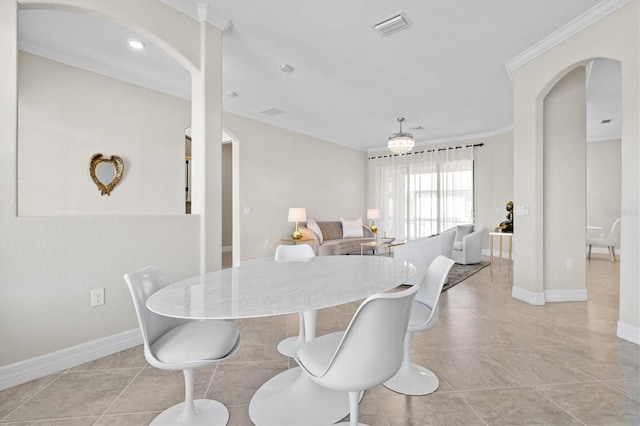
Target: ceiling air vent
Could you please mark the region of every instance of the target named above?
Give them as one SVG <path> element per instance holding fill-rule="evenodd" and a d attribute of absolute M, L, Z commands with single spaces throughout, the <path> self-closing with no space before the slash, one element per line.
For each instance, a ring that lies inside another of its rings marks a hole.
<path fill-rule="evenodd" d="M 273 108 L 262 111 L 261 112 L 261 113 L 272 117 L 280 115 L 285 113 L 285 111 L 276 108 Z"/>
<path fill-rule="evenodd" d="M 373 26 L 374 30 L 380 34 L 381 36 L 385 36 L 408 27 L 411 23 L 404 14 L 404 11 L 385 19 L 378 23 Z"/>

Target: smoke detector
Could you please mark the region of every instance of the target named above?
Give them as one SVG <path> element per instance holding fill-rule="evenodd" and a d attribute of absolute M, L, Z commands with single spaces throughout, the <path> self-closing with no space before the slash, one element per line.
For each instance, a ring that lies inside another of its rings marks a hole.
<path fill-rule="evenodd" d="M 293 67 L 287 64 L 283 64 L 279 66 L 279 70 L 283 71 L 284 72 L 291 72 L 295 69 Z"/>
<path fill-rule="evenodd" d="M 271 108 L 260 112 L 261 113 L 272 117 L 280 115 L 286 113 L 285 111 L 275 108 Z"/>

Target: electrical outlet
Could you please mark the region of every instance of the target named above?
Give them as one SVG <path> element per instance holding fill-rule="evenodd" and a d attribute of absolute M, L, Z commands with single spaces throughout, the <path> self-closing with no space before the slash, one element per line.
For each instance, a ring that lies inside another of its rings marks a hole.
<path fill-rule="evenodd" d="M 105 303 L 104 288 L 97 288 L 99 289 L 95 289 L 91 290 L 91 307 L 95 307 L 97 306 L 104 305 Z"/>
<path fill-rule="evenodd" d="M 572 270 L 573 268 L 573 259 L 568 259 L 566 262 L 566 269 L 568 270 Z"/>

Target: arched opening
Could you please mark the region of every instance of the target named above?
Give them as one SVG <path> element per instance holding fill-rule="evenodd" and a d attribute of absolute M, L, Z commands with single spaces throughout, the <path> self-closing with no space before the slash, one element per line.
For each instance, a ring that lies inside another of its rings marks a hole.
<path fill-rule="evenodd" d="M 619 62 L 601 59 L 597 59 L 571 67 L 559 74 L 548 87 L 543 99 L 543 123 L 542 158 L 543 186 L 544 292 L 546 301 L 588 300 L 586 271 L 588 258 L 583 255 L 589 230 L 596 227 L 602 229 L 609 228 L 618 217 L 610 217 L 620 210 L 620 195 L 621 191 L 620 164 L 621 79 Z M 615 279 L 616 294 L 619 272 L 615 271 L 609 271 Z M 604 130 L 595 123 L 596 119 L 606 126 Z M 603 178 L 605 187 L 601 188 Z"/>
<path fill-rule="evenodd" d="M 231 169 L 231 174 L 227 173 L 227 180 L 223 179 L 223 216 L 227 215 L 228 219 L 223 221 L 223 225 L 226 229 L 222 233 L 228 236 L 223 238 L 223 267 L 238 266 L 241 261 L 240 214 L 241 216 L 240 205 L 240 143 L 237 137 L 227 129 L 223 129 L 223 150 L 227 150 L 223 154 L 223 171 Z M 225 241 L 228 241 L 229 233 L 231 237 L 231 264 L 227 264 L 229 255 L 225 255 Z"/>

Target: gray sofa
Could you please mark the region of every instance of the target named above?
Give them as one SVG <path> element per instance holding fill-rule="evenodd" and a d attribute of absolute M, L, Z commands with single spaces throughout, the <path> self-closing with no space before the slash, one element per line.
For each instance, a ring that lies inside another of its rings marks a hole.
<path fill-rule="evenodd" d="M 341 221 L 316 221 L 319 227 L 322 235 L 321 239 L 317 234 L 306 227 L 306 222 L 300 224 L 299 228 L 304 238 L 309 238 L 313 239 L 311 245 L 315 253 L 319 256 L 334 255 L 361 254 L 361 242 L 375 241 L 375 234 L 367 226 L 363 226 L 363 237 L 357 237 L 343 238 L 342 225 Z M 371 252 L 372 248 L 366 247 L 364 252 Z"/>

